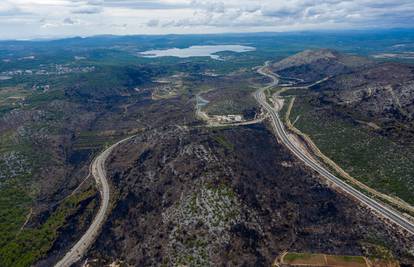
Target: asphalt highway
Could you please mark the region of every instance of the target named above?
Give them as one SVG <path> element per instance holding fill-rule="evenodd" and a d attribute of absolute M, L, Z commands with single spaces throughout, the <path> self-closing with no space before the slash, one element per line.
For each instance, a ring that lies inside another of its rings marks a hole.
<path fill-rule="evenodd" d="M 274 108 L 268 104 L 264 91 L 277 85 L 279 80 L 277 75 L 267 70 L 268 64 L 267 62 L 266 65 L 259 69 L 257 72 L 272 79 L 271 84 L 256 91 L 254 95 L 256 99 L 260 104 L 269 114 L 277 136 L 279 139 L 293 154 L 307 165 L 324 177 L 334 185 L 385 218 L 410 233 L 414 235 L 414 223 L 410 221 L 397 211 L 371 198 L 353 187 L 331 173 L 321 165 L 314 159 L 308 156 L 303 150 L 296 146 L 294 142 L 291 141 L 278 114 Z"/>
<path fill-rule="evenodd" d="M 274 108 L 267 103 L 264 91 L 275 86 L 279 83 L 279 76 L 266 70 L 268 63 L 260 69 L 257 72 L 272 79 L 272 81 L 268 86 L 258 89 L 254 95 L 256 99 L 260 104 L 269 114 L 277 136 L 282 143 L 298 158 L 333 184 L 357 200 L 408 232 L 414 235 L 414 224 L 407 219 L 397 211 L 371 198 L 343 181 L 331 173 L 316 161 L 299 148 L 291 141 L 277 112 Z M 108 214 L 110 201 L 110 188 L 107 180 L 106 173 L 105 163 L 108 157 L 116 146 L 133 137 L 128 137 L 116 143 L 105 150 L 93 160 L 91 167 L 91 171 L 101 195 L 101 201 L 99 209 L 92 223 L 86 232 L 80 239 L 54 267 L 68 267 L 81 259 L 96 239 L 105 220 Z"/>
<path fill-rule="evenodd" d="M 128 137 L 114 144 L 105 150 L 94 159 L 91 165 L 91 171 L 101 195 L 101 201 L 99 209 L 92 223 L 86 232 L 80 239 L 54 267 L 68 267 L 81 259 L 96 239 L 103 224 L 108 214 L 110 201 L 110 189 L 106 175 L 105 163 L 108 157 L 116 146 L 133 137 Z"/>

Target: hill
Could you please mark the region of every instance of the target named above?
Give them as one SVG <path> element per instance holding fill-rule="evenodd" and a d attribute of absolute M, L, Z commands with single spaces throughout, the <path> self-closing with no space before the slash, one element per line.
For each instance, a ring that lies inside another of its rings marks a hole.
<path fill-rule="evenodd" d="M 332 76 L 344 73 L 348 73 L 356 69 L 372 64 L 372 62 L 364 58 L 350 55 L 342 54 L 336 51 L 328 49 L 320 49 L 318 50 L 306 50 L 284 59 L 272 65 L 272 70 L 284 77 L 290 77 L 303 80 L 303 81 L 307 82 L 319 80 L 328 76 Z"/>
<path fill-rule="evenodd" d="M 404 135 L 412 135 L 414 131 L 413 123 L 414 111 L 414 66 L 397 63 L 381 63 L 362 70 L 336 76 L 329 80 L 319 85 L 314 89 L 319 92 L 318 101 L 321 103 L 333 105 L 339 109 L 344 111 L 356 120 L 360 120 L 373 122 L 384 129 L 384 133 L 392 134 L 397 136 Z"/>

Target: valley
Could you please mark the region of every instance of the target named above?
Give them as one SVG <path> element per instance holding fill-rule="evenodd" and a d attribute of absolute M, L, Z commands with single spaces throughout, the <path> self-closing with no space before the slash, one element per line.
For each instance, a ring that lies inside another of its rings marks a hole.
<path fill-rule="evenodd" d="M 255 48 L 239 52 L 223 51 L 213 55 L 190 57 L 138 57 L 139 52 L 166 49 L 165 42 L 171 47 L 187 47 L 213 44 L 209 37 L 100 37 L 62 40 L 67 50 L 63 53 L 60 41 L 0 43 L 0 72 L 9 78 L 0 80 L 0 250 L 1 266 L 151 266 L 269 266 L 286 251 L 294 258 L 304 254 L 344 256 L 409 265 L 414 263 L 412 207 L 412 163 L 413 104 L 412 84 L 414 80 L 412 63 L 379 61 L 374 55 L 393 45 L 394 39 L 386 40 L 368 50 L 354 50 L 356 46 L 368 41 L 369 35 L 356 41 L 347 38 L 339 48 L 323 39 L 317 44 L 311 39 L 296 47 L 286 44 L 299 36 L 259 36 L 261 40 L 245 36 L 216 36 L 215 43 L 224 45 L 245 44 Z"/>

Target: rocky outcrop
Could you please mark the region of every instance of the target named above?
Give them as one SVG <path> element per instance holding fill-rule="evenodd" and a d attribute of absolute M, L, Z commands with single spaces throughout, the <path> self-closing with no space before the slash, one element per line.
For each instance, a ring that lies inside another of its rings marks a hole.
<path fill-rule="evenodd" d="M 199 266 L 269 266 L 279 253 L 286 249 L 301 251 L 341 254 L 364 254 L 365 246 L 362 242 L 370 243 L 372 239 L 386 240 L 387 248 L 397 255 L 405 252 L 410 241 L 393 231 L 362 207 L 324 185 L 321 179 L 304 167 L 282 146 L 276 142 L 272 133 L 262 126 L 212 130 L 197 128 L 193 129 L 167 128 L 149 130 L 115 150 L 109 166 L 113 184 L 119 199 L 90 255 L 91 263 L 100 265 L 117 261 L 133 266 L 176 265 Z"/>
<path fill-rule="evenodd" d="M 306 50 L 273 64 L 271 67 L 273 71 L 284 77 L 300 79 L 306 82 L 310 82 L 319 80 L 328 76 L 332 76 L 344 73 L 347 73 L 353 70 L 367 65 L 372 64 L 369 60 L 355 56 L 342 54 L 332 50 L 326 49 L 322 49 L 318 50 Z"/>
<path fill-rule="evenodd" d="M 383 63 L 355 72 L 336 76 L 314 87 L 312 91 L 316 92 L 313 103 L 322 107 L 330 107 L 338 112 L 345 114 L 357 122 L 361 121 L 375 125 L 375 130 L 384 135 L 392 137 L 395 141 L 405 143 L 412 143 L 412 138 L 414 135 L 414 67 L 409 65 L 394 63 Z"/>
<path fill-rule="evenodd" d="M 413 119 L 414 111 L 414 67 L 406 65 L 394 63 L 385 63 L 357 72 L 350 74 L 340 75 L 326 82 L 321 84 L 317 90 L 322 91 L 322 100 L 334 103 L 370 116 L 381 117 L 402 121 L 404 120 L 408 121 Z"/>

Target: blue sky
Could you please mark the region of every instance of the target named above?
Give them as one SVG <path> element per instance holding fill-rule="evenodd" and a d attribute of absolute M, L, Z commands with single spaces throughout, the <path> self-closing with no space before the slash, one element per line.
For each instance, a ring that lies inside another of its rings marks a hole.
<path fill-rule="evenodd" d="M 249 32 L 260 31 L 286 31 L 324 29 L 355 29 L 405 27 L 414 27 L 414 0 L 263 0 L 259 1 L 251 0 L 229 0 L 223 1 L 205 0 L 51 0 L 0 0 L 0 39 L 26 39 L 44 37 L 84 36 L 103 34 L 147 34 L 190 33 Z"/>

